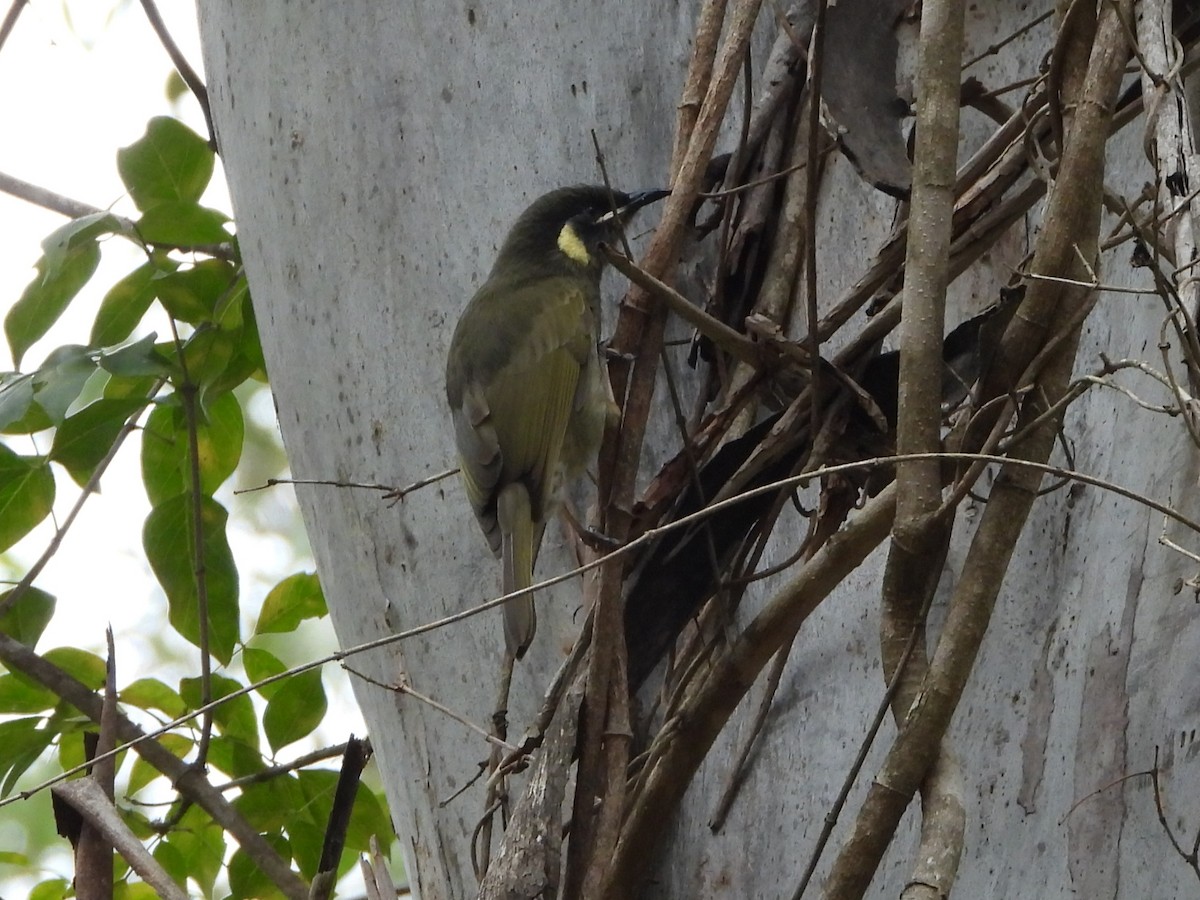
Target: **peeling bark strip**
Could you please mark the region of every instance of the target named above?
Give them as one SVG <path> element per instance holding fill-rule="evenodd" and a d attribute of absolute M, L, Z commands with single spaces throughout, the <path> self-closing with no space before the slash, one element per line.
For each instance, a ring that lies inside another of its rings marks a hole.
<path fill-rule="evenodd" d="M 1128 558 L 1128 579 L 1118 627 L 1107 626 L 1089 641 L 1085 659 L 1084 686 L 1074 764 L 1075 806 L 1068 821 L 1069 848 L 1068 865 L 1074 887 L 1083 895 L 1095 897 L 1118 896 L 1120 847 L 1127 813 L 1125 776 L 1131 771 L 1128 752 L 1129 702 L 1129 666 L 1134 644 L 1134 629 L 1142 587 L 1151 525 L 1148 514 L 1133 516 L 1132 526 L 1142 535 Z M 1084 590 L 1103 588 L 1084 582 Z M 1088 605 L 1085 597 L 1080 605 L 1085 610 Z"/>
<path fill-rule="evenodd" d="M 1035 669 L 1028 688 L 1024 735 L 1021 742 L 1022 754 L 1022 784 L 1016 800 L 1028 816 L 1037 811 L 1040 791 L 1045 773 L 1045 757 L 1051 726 L 1051 719 L 1054 709 L 1054 693 L 1053 674 L 1061 665 L 1062 644 L 1058 643 L 1055 659 L 1049 658 L 1056 647 L 1057 625 L 1053 624 L 1047 628 L 1041 655 L 1035 664 Z"/>
<path fill-rule="evenodd" d="M 829 10 L 826 44 L 827 74 L 822 95 L 840 129 L 843 150 L 864 179 L 878 189 L 897 197 L 907 197 L 912 185 L 911 167 L 901 125 L 908 112 L 907 104 L 897 96 L 896 86 L 898 46 L 896 31 L 898 17 L 911 5 L 910 0 L 841 0 Z M 923 5 L 922 18 L 929 17 L 931 7 L 928 3 Z M 959 78 L 956 70 L 953 82 L 956 92 Z"/>

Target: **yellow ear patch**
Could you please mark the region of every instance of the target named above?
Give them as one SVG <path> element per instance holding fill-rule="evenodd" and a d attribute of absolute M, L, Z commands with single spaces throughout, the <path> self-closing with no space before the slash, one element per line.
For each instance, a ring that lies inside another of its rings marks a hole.
<path fill-rule="evenodd" d="M 584 266 L 590 265 L 592 261 L 586 246 L 569 221 L 562 227 L 557 240 L 557 246 L 567 257 Z"/>

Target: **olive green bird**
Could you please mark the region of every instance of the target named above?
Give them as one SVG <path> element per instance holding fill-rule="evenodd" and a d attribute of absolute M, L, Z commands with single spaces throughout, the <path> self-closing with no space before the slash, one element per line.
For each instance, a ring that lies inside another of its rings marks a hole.
<path fill-rule="evenodd" d="M 489 275 L 466 307 L 452 337 L 447 361 L 446 390 L 454 426 L 462 482 L 476 516 L 494 554 L 502 560 L 502 586 L 505 594 L 530 586 L 543 533 L 566 485 L 594 462 L 606 421 L 618 413 L 598 350 L 600 285 L 603 262 L 598 245 L 613 242 L 636 211 L 668 194 L 667 190 L 625 194 L 594 185 L 557 189 L 535 200 L 520 216 L 505 239 Z M 507 653 L 519 660 L 533 640 L 537 621 L 531 594 L 510 601 L 503 607 Z"/>

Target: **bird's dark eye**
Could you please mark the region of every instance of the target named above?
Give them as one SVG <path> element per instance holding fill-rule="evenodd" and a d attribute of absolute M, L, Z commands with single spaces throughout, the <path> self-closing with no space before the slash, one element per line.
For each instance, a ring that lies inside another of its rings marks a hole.
<path fill-rule="evenodd" d="M 571 223 L 582 232 L 591 232 L 599 223 L 606 210 L 602 208 L 594 206 L 589 206 L 571 218 Z"/>

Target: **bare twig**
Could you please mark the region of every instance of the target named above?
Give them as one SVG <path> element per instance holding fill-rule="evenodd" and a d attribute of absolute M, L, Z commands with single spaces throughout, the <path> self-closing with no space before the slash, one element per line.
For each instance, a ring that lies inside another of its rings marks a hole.
<path fill-rule="evenodd" d="M 808 86 L 806 135 L 807 165 L 805 171 L 805 242 L 804 246 L 805 306 L 807 332 L 805 346 L 814 364 L 811 374 L 809 424 L 811 432 L 815 435 L 819 427 L 823 399 L 822 368 L 815 362 L 820 359 L 821 336 L 819 326 L 818 278 L 816 245 L 818 200 L 820 180 L 820 169 L 818 165 L 820 117 L 826 24 L 827 0 L 817 0 L 815 20 L 808 63 Z"/>
<path fill-rule="evenodd" d="M 678 108 L 678 118 L 671 161 L 671 171 L 677 171 L 681 166 L 692 137 L 707 92 L 724 20 L 728 0 L 707 0 L 700 13 L 684 88 Z"/>
<path fill-rule="evenodd" d="M 13 0 L 2 22 L 0 22 L 0 48 L 1 50 L 12 32 L 21 13 L 29 0 Z"/>
<path fill-rule="evenodd" d="M 333 893 L 348 828 L 363 770 L 370 758 L 370 745 L 351 735 L 347 744 L 327 823 L 320 857 L 310 893 L 310 900 L 327 900 Z"/>
<path fill-rule="evenodd" d="M 201 108 L 209 135 L 209 145 L 212 150 L 218 151 L 218 147 L 208 94 L 205 86 L 198 74 L 191 66 L 170 34 L 163 21 L 153 0 L 141 0 L 141 4 L 148 21 L 167 53 L 180 76 L 196 98 Z"/>
<path fill-rule="evenodd" d="M 1159 749 L 1156 745 L 1154 766 L 1149 773 L 1152 779 L 1153 792 L 1157 817 L 1169 840 L 1174 850 L 1189 866 L 1200 879 L 1200 829 L 1198 829 L 1196 839 L 1190 852 L 1185 851 L 1168 822 L 1164 808 L 1160 780 L 1159 755 Z M 1143 775 L 1148 773 L 1135 773 L 1135 775 Z"/>
<path fill-rule="evenodd" d="M 628 698 L 624 693 L 625 648 L 620 594 L 622 567 L 609 556 L 595 588 L 585 590 L 595 610 L 586 699 L 565 890 L 565 897 L 592 896 L 607 872 L 624 814 L 625 774 L 628 762 Z M 623 305 L 612 344 L 615 353 L 609 366 L 614 395 L 624 400 L 619 430 L 609 429 L 600 451 L 599 524 L 603 533 L 622 541 L 628 533 L 635 487 L 663 342 L 666 308 L 635 287 Z M 758 16 L 761 0 L 737 0 L 700 109 L 690 129 L 690 112 L 682 111 L 678 134 L 690 137 L 681 153 L 661 223 L 652 240 L 644 266 L 652 275 L 661 276 L 675 264 L 691 208 L 712 152 Z"/>
<path fill-rule="evenodd" d="M 9 175 L 5 173 L 0 173 L 0 191 L 28 202 L 73 219 L 106 211 L 97 207 L 67 197 Z M 123 220 L 123 224 L 127 224 L 130 230 L 134 228 L 131 220 Z"/>
<path fill-rule="evenodd" d="M 460 470 L 456 467 L 432 475 L 400 488 L 387 484 L 371 482 L 361 482 L 332 479 L 267 478 L 263 484 L 253 487 L 234 490 L 235 495 L 259 492 L 279 485 L 315 485 L 376 491 L 383 491 L 385 500 L 402 500 L 411 493 L 458 474 Z"/>
<path fill-rule="evenodd" d="M 635 284 L 666 304 L 670 310 L 710 339 L 718 348 L 739 360 L 757 368 L 763 364 L 762 356 L 754 341 L 694 305 L 678 292 L 637 265 L 629 258 L 618 253 L 611 248 L 603 248 L 608 262 Z"/>
<path fill-rule="evenodd" d="M 105 212 L 106 210 L 64 196 L 0 172 L 0 191 L 73 219 Z M 114 214 L 113 217 L 117 224 L 117 234 L 132 241 L 140 247 L 152 247 L 200 253 L 228 261 L 234 260 L 235 256 L 230 243 L 179 246 L 154 242 L 143 242 L 138 235 L 136 224 L 132 220 Z"/>
<path fill-rule="evenodd" d="M 342 667 L 351 674 L 368 683 L 385 690 L 410 696 L 443 714 L 484 738 L 488 742 L 494 744 L 504 750 L 511 752 L 517 750 L 512 745 L 498 738 L 485 729 L 436 700 L 412 687 L 406 680 L 392 683 L 381 682 L 344 663 Z"/>
<path fill-rule="evenodd" d="M 310 767 L 316 763 L 343 756 L 346 750 L 346 743 L 322 748 L 300 756 L 289 762 L 273 765 L 248 775 L 233 779 L 215 786 L 218 791 L 224 791 L 241 788 L 252 784 L 261 783 L 290 772 Z"/>
<path fill-rule="evenodd" d="M 85 752 L 89 759 L 101 757 L 89 774 L 77 781 L 58 786 L 52 792 L 56 823 L 60 834 L 64 833 L 63 823 L 69 823 L 68 837 L 74 849 L 75 881 L 79 900 L 111 900 L 113 888 L 113 853 L 115 848 L 123 856 L 129 851 L 136 859 L 149 856 L 140 842 L 126 829 L 119 848 L 109 834 L 112 819 L 119 818 L 113 805 L 115 770 L 115 757 L 106 755 L 116 743 L 116 705 L 117 701 L 115 651 L 112 629 L 105 629 L 108 652 L 105 667 L 105 681 L 99 734 L 85 733 Z M 68 803 L 78 817 L 64 814 L 62 803 Z M 92 796 L 91 803 L 82 800 L 85 794 Z M 131 837 L 136 847 L 130 844 Z"/>
<path fill-rule="evenodd" d="M 997 53 L 1006 46 L 1049 19 L 1055 14 L 1052 8 L 1016 30 L 997 43 L 990 45 L 974 57 L 964 62 L 961 68 L 965 71 L 984 59 Z"/>

